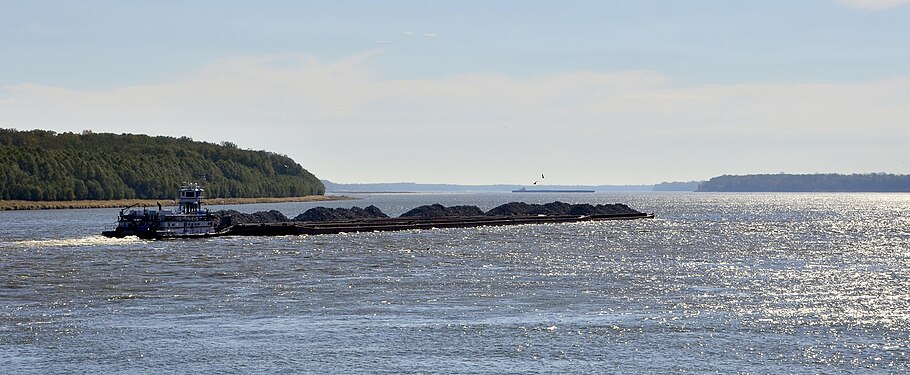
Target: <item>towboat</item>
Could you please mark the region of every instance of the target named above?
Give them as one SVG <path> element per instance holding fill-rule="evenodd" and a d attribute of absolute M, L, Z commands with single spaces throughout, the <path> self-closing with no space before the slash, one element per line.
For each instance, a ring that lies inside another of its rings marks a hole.
<path fill-rule="evenodd" d="M 202 208 L 202 200 L 204 196 L 204 189 L 196 183 L 186 183 L 180 187 L 176 209 L 162 209 L 160 203 L 157 210 L 145 208 L 135 209 L 131 206 L 122 209 L 119 214 L 117 226 L 114 230 L 101 232 L 103 236 L 120 238 L 134 236 L 144 239 L 191 238 L 214 236 L 218 234 L 215 229 L 215 217 L 206 209 Z"/>

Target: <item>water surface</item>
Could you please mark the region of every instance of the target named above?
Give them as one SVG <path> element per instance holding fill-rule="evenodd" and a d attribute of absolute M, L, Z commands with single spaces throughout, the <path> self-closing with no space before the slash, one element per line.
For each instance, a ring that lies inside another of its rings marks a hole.
<path fill-rule="evenodd" d="M 117 209 L 0 212 L 0 370 L 11 373 L 257 372 L 320 373 L 598 373 L 735 372 L 758 373 L 907 372 L 910 365 L 910 194 L 775 194 L 599 193 L 595 194 L 428 194 L 366 195 L 356 201 L 225 206 L 245 212 L 275 208 L 292 217 L 316 205 L 339 207 L 374 205 L 393 216 L 428 203 L 477 205 L 484 209 L 518 199 L 528 202 L 623 203 L 657 215 L 657 219 L 312 236 L 215 238 L 206 240 L 152 241 L 106 239 L 96 234 L 113 226 Z"/>

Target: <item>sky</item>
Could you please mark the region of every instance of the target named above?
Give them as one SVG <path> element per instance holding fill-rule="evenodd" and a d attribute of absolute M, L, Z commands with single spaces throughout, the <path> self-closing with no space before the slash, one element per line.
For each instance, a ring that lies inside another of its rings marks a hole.
<path fill-rule="evenodd" d="M 390 1 L 0 1 L 0 128 L 129 133 L 173 136 L 211 142 L 231 141 L 243 148 L 272 151 L 289 156 L 321 178 L 341 183 L 400 182 L 478 184 L 526 184 L 545 174 L 547 184 L 638 184 L 699 180 L 725 174 L 780 173 L 910 173 L 910 0 L 730 0 Z"/>

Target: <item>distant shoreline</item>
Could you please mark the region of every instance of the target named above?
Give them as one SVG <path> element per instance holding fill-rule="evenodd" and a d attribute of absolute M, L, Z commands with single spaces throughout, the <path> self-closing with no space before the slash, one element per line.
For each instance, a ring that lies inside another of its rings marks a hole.
<path fill-rule="evenodd" d="M 66 201 L 35 201 L 13 200 L 0 200 L 0 211 L 15 210 L 73 209 L 100 208 L 123 208 L 134 204 L 140 207 L 155 207 L 159 202 L 164 206 L 173 206 L 177 204 L 173 200 L 167 199 L 152 200 L 146 199 L 126 199 L 122 200 L 88 200 Z M 352 197 L 340 195 L 310 195 L 301 197 L 271 198 L 267 197 L 259 198 L 217 198 L 205 199 L 204 203 L 208 205 L 230 205 L 264 203 L 309 202 L 348 200 L 358 199 Z"/>
<path fill-rule="evenodd" d="M 345 194 L 421 194 L 421 192 L 411 191 L 332 191 L 332 193 Z"/>

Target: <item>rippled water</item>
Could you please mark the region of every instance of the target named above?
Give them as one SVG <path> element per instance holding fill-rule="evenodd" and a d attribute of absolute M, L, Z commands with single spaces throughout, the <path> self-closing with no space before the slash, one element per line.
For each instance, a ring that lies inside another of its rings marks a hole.
<path fill-rule="evenodd" d="M 374 205 L 393 215 L 426 203 L 477 205 L 484 209 L 519 198 L 528 202 L 623 203 L 658 216 L 648 220 L 290 237 L 237 237 L 184 241 L 110 240 L 95 235 L 113 225 L 116 209 L 0 212 L 0 373 L 254 372 L 371 373 L 595 373 L 737 372 L 754 373 L 908 372 L 910 364 L 910 194 L 611 194 L 577 195 L 454 194 L 365 196 L 359 201 L 320 203 L 329 206 Z M 233 206 L 242 211 L 277 209 L 292 217 L 316 203 Z"/>

